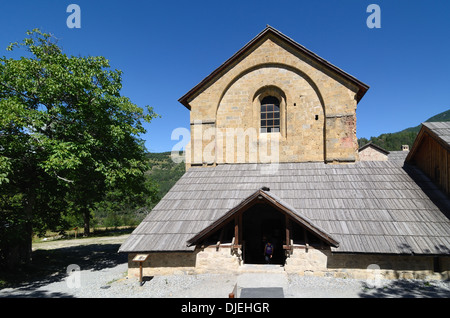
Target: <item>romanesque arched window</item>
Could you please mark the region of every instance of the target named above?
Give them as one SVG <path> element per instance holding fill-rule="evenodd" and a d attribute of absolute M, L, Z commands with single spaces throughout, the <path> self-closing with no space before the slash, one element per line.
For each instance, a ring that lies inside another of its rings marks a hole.
<path fill-rule="evenodd" d="M 261 132 L 265 132 L 269 133 L 274 132 L 280 132 L 280 102 L 277 97 L 271 96 L 265 96 L 261 101 L 261 109 L 260 113 L 261 117 Z"/>

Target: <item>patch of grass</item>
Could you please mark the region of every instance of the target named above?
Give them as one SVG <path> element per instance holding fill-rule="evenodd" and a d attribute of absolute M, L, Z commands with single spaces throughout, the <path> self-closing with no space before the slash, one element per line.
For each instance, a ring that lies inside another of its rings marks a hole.
<path fill-rule="evenodd" d="M 41 243 L 45 242 L 49 240 L 54 241 L 59 240 L 63 240 L 80 239 L 85 238 L 83 230 L 78 230 L 76 237 L 75 238 L 75 233 L 74 229 L 69 231 L 66 231 L 64 235 L 60 233 L 52 232 L 47 232 L 45 237 L 39 237 L 35 236 L 32 241 L 32 243 Z M 125 234 L 129 234 L 137 227 L 131 226 L 122 226 L 124 227 L 108 228 L 94 228 L 90 233 L 89 238 L 101 237 L 114 236 L 119 236 Z"/>

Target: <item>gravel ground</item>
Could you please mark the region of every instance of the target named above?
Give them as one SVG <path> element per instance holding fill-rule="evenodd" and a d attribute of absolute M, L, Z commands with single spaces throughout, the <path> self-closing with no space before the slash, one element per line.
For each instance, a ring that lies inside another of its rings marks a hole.
<path fill-rule="evenodd" d="M 450 282 L 435 281 L 405 280 L 382 281 L 378 288 L 371 288 L 366 281 L 351 279 L 323 278 L 281 274 L 270 274 L 252 273 L 233 275 L 214 274 L 157 276 L 150 278 L 145 277 L 144 282 L 141 286 L 137 278 L 126 278 L 127 264 L 123 263 L 110 268 L 98 270 L 80 270 L 80 276 L 79 285 L 72 274 L 48 283 L 38 281 L 15 288 L 7 288 L 0 290 L 0 297 L 64 297 L 87 298 L 180 298 L 226 298 L 233 289 L 235 284 L 238 283 L 238 296 L 245 287 L 282 287 L 286 298 L 350 298 L 373 297 L 433 297 L 446 298 L 450 297 Z M 260 282 L 251 286 L 250 281 Z M 270 280 L 268 284 L 263 283 Z"/>
<path fill-rule="evenodd" d="M 294 275 L 288 275 L 283 272 L 276 272 L 268 274 L 258 273 L 222 274 L 211 274 L 193 275 L 185 274 L 166 276 L 145 277 L 142 287 L 136 278 L 127 278 L 127 270 L 126 255 L 116 253 L 121 243 L 115 237 L 114 241 L 96 240 L 94 245 L 89 241 L 81 241 L 83 245 L 76 245 L 72 241 L 70 246 L 62 247 L 61 242 L 53 249 L 48 245 L 42 245 L 39 250 L 35 252 L 37 259 L 42 258 L 49 259 L 49 255 L 59 262 L 49 264 L 45 276 L 36 277 L 33 281 L 28 281 L 13 288 L 5 288 L 0 290 L 0 297 L 47 297 L 58 298 L 62 297 L 85 298 L 219 298 L 227 298 L 229 294 L 237 283 L 238 297 L 244 288 L 258 288 L 275 287 L 282 290 L 285 298 L 325 298 L 402 297 L 419 297 L 450 298 L 450 281 L 392 280 L 385 280 L 378 282 L 376 287 L 371 286 L 369 282 L 362 280 L 310 277 Z M 71 264 L 79 265 L 79 270 L 68 274 L 67 267 Z"/>

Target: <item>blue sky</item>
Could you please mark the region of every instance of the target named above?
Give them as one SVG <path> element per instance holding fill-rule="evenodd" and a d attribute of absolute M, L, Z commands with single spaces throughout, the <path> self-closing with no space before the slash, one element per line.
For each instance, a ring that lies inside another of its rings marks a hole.
<path fill-rule="evenodd" d="M 111 1 L 51 0 L 29 1 L 2 1 L 0 9 L 0 55 L 13 56 L 4 49 L 9 43 L 22 40 L 27 30 L 37 28 L 54 34 L 67 55 L 102 55 L 110 60 L 112 67 L 123 71 L 123 94 L 140 106 L 151 105 L 161 117 L 146 126 L 148 133 L 142 136 L 149 151 L 156 152 L 169 151 L 179 141 L 171 139 L 171 132 L 178 127 L 189 128 L 189 111 L 177 101 L 182 96 L 253 38 L 268 24 L 371 87 L 359 104 L 357 110 L 357 136 L 369 138 L 387 132 L 395 132 L 418 124 L 436 114 L 450 109 L 450 0 L 419 1 L 337 0 L 221 1 Z M 81 7 L 81 29 L 71 29 L 66 26 L 67 6 L 73 3 Z M 367 5 L 378 4 L 381 10 L 381 29 L 367 28 L 366 21 L 368 16 Z"/>

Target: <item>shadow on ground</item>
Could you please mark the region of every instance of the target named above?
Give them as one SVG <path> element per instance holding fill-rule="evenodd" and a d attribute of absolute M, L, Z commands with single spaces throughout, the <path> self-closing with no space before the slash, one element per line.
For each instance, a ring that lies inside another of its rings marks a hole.
<path fill-rule="evenodd" d="M 360 297 L 365 298 L 446 298 L 450 297 L 450 290 L 444 287 L 440 286 L 438 282 L 399 280 L 395 280 L 381 287 L 376 287 L 370 286 L 365 283 L 362 286 L 362 290 L 359 294 Z"/>
<path fill-rule="evenodd" d="M 88 245 L 84 245 L 46 250 L 35 250 L 32 255 L 33 260 L 32 264 L 19 270 L 12 272 L 4 272 L 0 273 L 2 279 L 7 281 L 7 287 L 10 288 L 32 290 L 51 283 L 60 281 L 67 276 L 67 267 L 72 264 L 78 265 L 81 270 L 86 270 L 97 271 L 113 267 L 127 262 L 127 255 L 122 253 L 117 253 L 121 244 L 92 244 Z M 43 295 L 41 291 L 37 291 L 28 294 L 24 297 L 70 297 L 72 296 L 59 293 L 47 294 Z"/>

